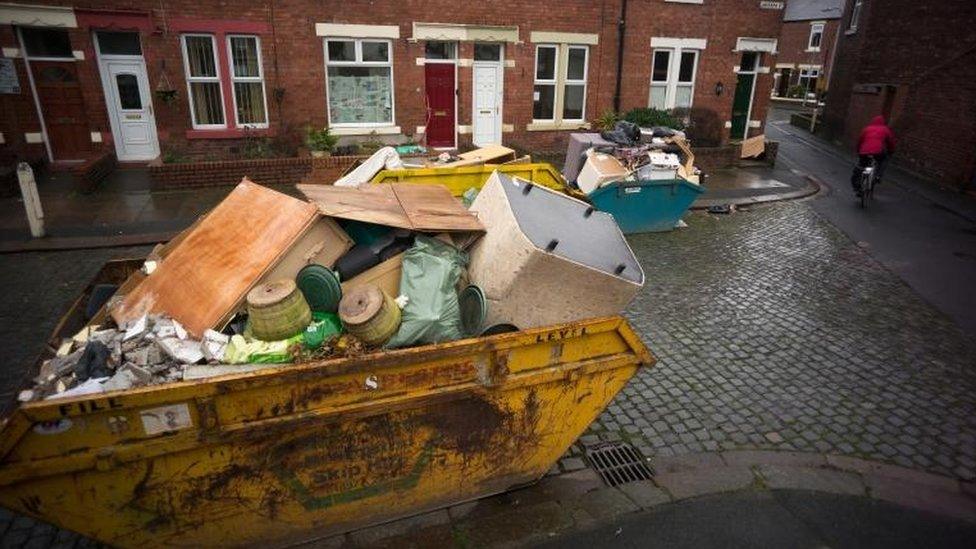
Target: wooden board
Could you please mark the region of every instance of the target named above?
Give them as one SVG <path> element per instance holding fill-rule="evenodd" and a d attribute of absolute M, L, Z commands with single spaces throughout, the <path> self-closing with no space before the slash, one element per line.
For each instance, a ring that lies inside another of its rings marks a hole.
<path fill-rule="evenodd" d="M 111 310 L 112 316 L 119 325 L 148 313 L 167 313 L 181 323 L 194 337 L 200 337 L 207 328 L 217 328 L 227 321 L 247 293 L 257 282 L 292 246 L 317 216 L 315 206 L 256 184 L 246 178 L 171 250 L 153 274 L 149 276 Z"/>
<path fill-rule="evenodd" d="M 311 201 L 316 204 L 323 215 L 403 228 L 411 228 L 410 221 L 392 190 L 392 186 L 380 185 L 365 185 L 361 188 L 311 185 L 300 184 L 295 186 Z"/>
<path fill-rule="evenodd" d="M 497 164 L 501 164 L 515 159 L 515 150 L 499 145 L 491 145 L 463 153 L 458 155 L 459 160 L 442 164 L 437 164 L 436 167 L 457 167 L 492 163 Z"/>
<path fill-rule="evenodd" d="M 740 158 L 752 158 L 760 156 L 764 151 L 764 147 L 765 135 L 759 135 L 754 137 L 746 139 L 742 142 Z"/>
<path fill-rule="evenodd" d="M 402 263 L 404 255 L 401 253 L 364 271 L 341 284 L 343 295 L 355 288 L 367 284 L 372 284 L 377 286 L 393 298 L 399 295 L 400 280 L 402 272 Z"/>
<path fill-rule="evenodd" d="M 328 216 L 359 221 L 424 232 L 483 232 L 484 228 L 477 218 L 472 214 L 442 185 L 401 184 L 397 183 L 389 185 L 368 185 L 358 188 L 309 185 L 297 185 L 298 189 L 310 200 L 317 204 L 321 213 Z"/>

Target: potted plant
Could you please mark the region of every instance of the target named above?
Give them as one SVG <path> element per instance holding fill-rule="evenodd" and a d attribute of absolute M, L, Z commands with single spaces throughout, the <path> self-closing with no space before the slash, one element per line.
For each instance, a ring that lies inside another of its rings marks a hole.
<path fill-rule="evenodd" d="M 308 129 L 305 142 L 313 158 L 320 158 L 330 156 L 332 151 L 338 142 L 338 137 L 331 134 L 329 127 L 324 127 L 320 130 L 316 130 L 312 128 Z"/>

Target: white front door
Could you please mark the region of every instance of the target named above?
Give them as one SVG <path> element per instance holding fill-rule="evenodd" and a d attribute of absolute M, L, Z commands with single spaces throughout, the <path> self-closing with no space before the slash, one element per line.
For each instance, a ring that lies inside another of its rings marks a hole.
<path fill-rule="evenodd" d="M 474 91 L 473 106 L 473 141 L 475 145 L 482 146 L 502 143 L 502 96 L 503 74 L 501 62 L 477 62 L 473 63 L 473 87 Z"/>
<path fill-rule="evenodd" d="M 138 161 L 151 160 L 160 155 L 150 91 L 144 59 L 139 58 L 106 57 L 99 59 L 108 113 L 113 133 L 117 157 L 121 161 Z"/>

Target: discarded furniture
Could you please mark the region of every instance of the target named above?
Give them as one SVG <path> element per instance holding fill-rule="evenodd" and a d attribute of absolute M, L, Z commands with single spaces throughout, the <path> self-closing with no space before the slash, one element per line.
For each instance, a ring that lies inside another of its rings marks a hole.
<path fill-rule="evenodd" d="M 486 325 L 512 324 L 522 329 L 603 315 L 620 314 L 644 283 L 644 273 L 613 218 L 605 213 L 596 211 L 589 203 L 495 172 L 471 207 L 485 226 L 487 232 L 470 250 L 469 276 L 472 283 L 481 287 L 486 297 L 487 309 Z"/>
<path fill-rule="evenodd" d="M 172 248 L 153 274 L 141 281 L 109 311 L 119 326 L 149 313 L 165 312 L 181 323 L 194 337 L 200 337 L 207 328 L 222 327 L 242 303 L 247 292 L 262 279 L 314 222 L 318 216 L 314 205 L 256 184 L 245 178 L 231 193 L 195 226 Z"/>
<path fill-rule="evenodd" d="M 605 184 L 627 177 L 630 172 L 618 159 L 611 155 L 591 150 L 586 154 L 587 158 L 577 179 L 577 186 L 582 192 L 588 195 Z"/>
<path fill-rule="evenodd" d="M 569 137 L 569 142 L 567 146 L 567 151 L 562 174 L 566 181 L 576 181 L 585 161 L 585 154 L 588 149 L 595 147 L 599 148 L 606 147 L 612 148 L 617 146 L 612 142 L 602 138 L 599 133 L 587 133 L 571 133 Z"/>

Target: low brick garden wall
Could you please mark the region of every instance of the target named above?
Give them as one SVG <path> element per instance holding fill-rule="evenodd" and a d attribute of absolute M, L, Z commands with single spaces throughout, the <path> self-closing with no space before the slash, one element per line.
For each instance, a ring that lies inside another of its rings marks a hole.
<path fill-rule="evenodd" d="M 261 185 L 290 185 L 302 182 L 309 183 L 330 184 L 358 160 L 368 158 L 364 156 L 336 156 L 322 158 L 296 157 L 247 160 L 235 160 L 165 164 L 150 167 L 150 178 L 154 190 L 223 186 L 236 185 L 244 176 Z"/>
<path fill-rule="evenodd" d="M 83 163 L 73 168 L 72 173 L 74 177 L 77 190 L 83 193 L 91 193 L 98 187 L 99 183 L 117 168 L 118 164 L 115 152 L 111 151 L 105 151 L 89 159 Z"/>

